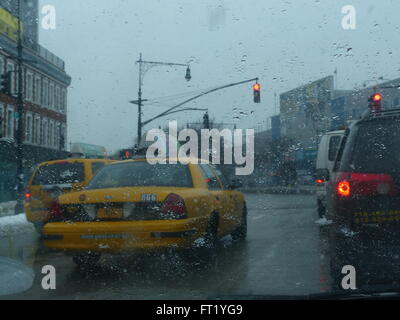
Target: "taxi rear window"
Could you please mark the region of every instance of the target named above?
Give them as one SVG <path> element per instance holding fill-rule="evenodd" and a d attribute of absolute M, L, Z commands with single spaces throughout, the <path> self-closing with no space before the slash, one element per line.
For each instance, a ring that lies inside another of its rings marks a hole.
<path fill-rule="evenodd" d="M 152 165 L 145 161 L 139 161 L 137 162 L 130 162 L 110 165 L 101 169 L 88 185 L 87 189 L 113 188 L 120 187 L 151 186 L 187 187 L 193 187 L 191 176 L 188 165 L 176 164 L 156 164 Z"/>
<path fill-rule="evenodd" d="M 67 162 L 63 163 L 57 163 L 46 165 L 41 166 L 37 171 L 32 181 L 32 185 L 47 185 L 56 184 L 75 183 L 84 181 L 84 167 L 83 163 L 70 163 Z"/>

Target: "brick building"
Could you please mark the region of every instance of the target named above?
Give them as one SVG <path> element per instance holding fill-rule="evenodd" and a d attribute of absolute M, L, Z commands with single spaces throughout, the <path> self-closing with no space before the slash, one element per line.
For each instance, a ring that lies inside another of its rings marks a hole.
<path fill-rule="evenodd" d="M 67 89 L 71 82 L 71 78 L 66 74 L 64 61 L 40 45 L 37 40 L 38 28 L 38 0 L 28 0 L 20 2 L 26 4 L 21 7 L 21 22 L 23 29 L 23 57 L 25 61 L 23 67 L 23 90 L 24 104 L 23 123 L 24 127 L 23 134 L 24 149 L 23 147 L 25 178 L 27 178 L 35 164 L 48 160 L 66 156 L 67 126 Z M 12 72 L 11 95 L 0 93 L 0 202 L 14 197 L 15 177 L 16 168 L 15 147 L 16 130 L 18 125 L 16 100 L 17 86 L 17 72 Z M 17 71 L 17 66 L 14 58 L 17 54 L 16 29 L 17 23 L 15 1 L 0 0 L 0 76 L 9 71 Z"/>

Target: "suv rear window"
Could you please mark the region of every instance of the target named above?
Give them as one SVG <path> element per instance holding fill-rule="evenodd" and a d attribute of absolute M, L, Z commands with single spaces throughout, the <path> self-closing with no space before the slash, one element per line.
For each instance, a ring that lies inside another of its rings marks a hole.
<path fill-rule="evenodd" d="M 87 189 L 113 188 L 120 187 L 151 186 L 187 187 L 193 187 L 190 171 L 187 165 L 177 164 L 158 164 L 152 165 L 145 161 L 139 161 L 137 162 L 131 162 L 115 164 L 107 166 L 101 169 L 88 185 Z"/>
<path fill-rule="evenodd" d="M 375 121 L 363 122 L 358 125 L 358 130 L 354 145 L 352 154 L 348 165 L 352 171 L 370 173 L 399 172 L 400 170 L 400 119 L 392 119 L 384 119 Z"/>
<path fill-rule="evenodd" d="M 337 150 L 338 150 L 341 138 L 341 136 L 332 136 L 329 141 L 329 145 L 328 158 L 329 161 L 334 161 L 336 156 Z"/>
<path fill-rule="evenodd" d="M 67 162 L 63 163 L 58 163 L 46 165 L 41 166 L 36 173 L 32 181 L 32 185 L 47 185 L 56 184 L 75 183 L 84 181 L 84 167 L 83 163 L 72 163 Z"/>

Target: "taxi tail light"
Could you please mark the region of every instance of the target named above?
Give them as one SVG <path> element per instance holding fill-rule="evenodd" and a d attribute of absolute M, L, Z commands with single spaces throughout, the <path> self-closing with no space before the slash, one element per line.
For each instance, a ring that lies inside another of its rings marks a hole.
<path fill-rule="evenodd" d="M 394 196 L 398 194 L 396 186 L 391 175 L 387 174 L 365 173 L 349 173 L 343 172 L 338 174 L 336 181 L 336 194 L 342 197 L 357 196 L 368 196 L 379 195 Z"/>
<path fill-rule="evenodd" d="M 25 201 L 30 201 L 31 197 L 31 193 L 27 190 L 26 192 L 25 190 L 24 197 Z"/>
<path fill-rule="evenodd" d="M 162 214 L 170 214 L 175 215 L 178 217 L 182 217 L 186 216 L 187 211 L 186 208 L 183 198 L 177 194 L 171 193 L 166 198 L 162 204 L 160 210 Z"/>
<path fill-rule="evenodd" d="M 50 215 L 52 218 L 57 217 L 58 217 L 62 216 L 62 212 L 61 207 L 58 201 L 54 201 L 51 203 L 50 210 Z"/>

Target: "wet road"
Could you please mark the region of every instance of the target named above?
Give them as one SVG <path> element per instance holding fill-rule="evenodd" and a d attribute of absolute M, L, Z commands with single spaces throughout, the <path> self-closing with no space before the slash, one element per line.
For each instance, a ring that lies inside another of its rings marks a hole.
<path fill-rule="evenodd" d="M 219 296 L 266 294 L 289 295 L 306 294 L 319 292 L 329 289 L 324 258 L 321 249 L 319 226 L 314 222 L 318 219 L 315 206 L 315 197 L 310 195 L 286 195 L 246 194 L 248 210 L 248 240 L 242 243 L 233 243 L 229 236 L 222 240 L 218 250 L 218 257 L 212 267 L 185 260 L 179 255 L 135 256 L 104 256 L 100 267 L 90 272 L 79 271 L 72 262 L 71 258 L 60 253 L 45 251 L 32 241 L 28 243 L 29 250 L 36 249 L 31 266 L 36 274 L 33 286 L 28 290 L 22 293 L 0 297 L 4 299 L 178 299 L 204 299 Z M 43 290 L 41 284 L 42 279 L 41 268 L 46 265 L 53 265 L 56 269 L 56 290 Z"/>

